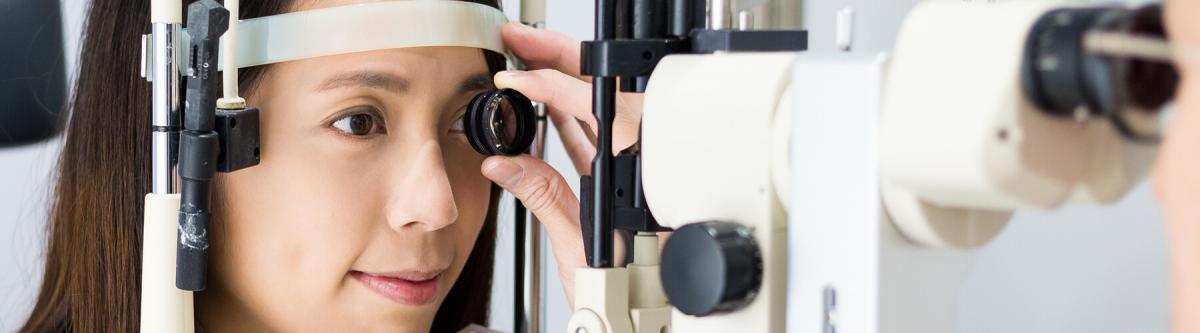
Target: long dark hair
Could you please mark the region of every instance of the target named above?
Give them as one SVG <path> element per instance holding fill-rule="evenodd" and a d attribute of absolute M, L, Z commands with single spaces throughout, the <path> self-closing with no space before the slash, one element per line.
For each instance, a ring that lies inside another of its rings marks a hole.
<path fill-rule="evenodd" d="M 87 18 L 74 93 L 68 107 L 70 117 L 65 129 L 65 141 L 57 167 L 57 178 L 47 226 L 47 245 L 44 277 L 35 307 L 21 332 L 131 332 L 139 330 L 143 195 L 150 192 L 150 85 L 138 76 L 140 37 L 149 27 L 149 0 L 92 0 Z M 493 185 L 487 218 L 463 271 L 436 315 L 432 328 L 436 332 L 455 332 L 470 323 L 486 324 L 490 295 L 496 227 L 495 222 L 498 188 Z M 241 19 L 284 13 L 292 3 L 288 0 L 244 0 L 240 10 Z M 239 85 L 248 91 L 270 66 L 241 69 Z M 503 56 L 484 50 L 489 69 L 494 72 L 504 69 Z M 499 8 L 497 0 L 465 0 L 480 3 Z"/>

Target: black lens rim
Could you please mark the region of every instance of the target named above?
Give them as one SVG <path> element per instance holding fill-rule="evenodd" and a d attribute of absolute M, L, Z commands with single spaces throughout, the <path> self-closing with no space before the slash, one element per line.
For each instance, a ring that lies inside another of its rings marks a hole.
<path fill-rule="evenodd" d="M 464 131 L 472 148 L 483 155 L 500 155 L 513 156 L 527 152 L 536 135 L 536 115 L 531 101 L 525 96 L 516 90 L 505 88 L 481 93 L 473 97 L 464 116 Z M 491 119 L 496 110 L 490 105 L 500 105 L 500 99 L 507 99 L 512 107 L 515 114 L 517 126 L 512 145 L 506 145 L 496 136 L 496 132 L 491 129 Z"/>
<path fill-rule="evenodd" d="M 1131 30 L 1133 23 L 1161 22 L 1161 8 L 1152 5 L 1133 10 L 1121 7 L 1067 8 L 1050 11 L 1038 19 L 1026 38 L 1023 63 L 1021 67 L 1022 88 L 1026 96 L 1045 113 L 1060 117 L 1073 117 L 1077 108 L 1086 107 L 1093 115 L 1107 119 L 1125 139 L 1132 142 L 1153 144 L 1160 141 L 1161 128 L 1144 131 L 1135 126 L 1129 115 L 1135 96 L 1129 95 L 1134 87 L 1130 87 L 1124 75 L 1130 65 L 1130 60 L 1116 59 L 1105 55 L 1086 53 L 1082 44 L 1086 33 L 1095 30 Z M 1057 70 L 1044 70 L 1038 67 L 1042 58 L 1055 58 L 1059 63 Z M 1058 20 L 1060 15 L 1070 16 L 1070 20 L 1063 22 Z M 1156 101 L 1164 105 L 1168 98 Z"/>

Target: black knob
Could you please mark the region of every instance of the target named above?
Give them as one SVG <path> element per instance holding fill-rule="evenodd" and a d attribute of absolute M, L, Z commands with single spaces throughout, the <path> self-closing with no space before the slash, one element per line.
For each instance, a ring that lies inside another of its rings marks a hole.
<path fill-rule="evenodd" d="M 762 278 L 762 263 L 760 250 L 749 229 L 739 224 L 722 222 L 700 222 L 686 225 L 676 230 L 669 238 L 663 250 L 660 278 L 666 295 L 671 304 L 685 314 L 696 316 L 703 316 L 736 310 L 750 303 L 758 292 Z"/>

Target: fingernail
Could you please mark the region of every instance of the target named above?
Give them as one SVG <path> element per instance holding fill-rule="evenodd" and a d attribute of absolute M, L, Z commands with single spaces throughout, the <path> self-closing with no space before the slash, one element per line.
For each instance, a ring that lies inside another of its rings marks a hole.
<path fill-rule="evenodd" d="M 500 158 L 493 158 L 486 161 L 484 167 L 483 172 L 485 176 L 495 182 L 502 187 L 507 188 L 517 185 L 523 176 L 523 168 L 509 158 L 502 157 Z"/>
<path fill-rule="evenodd" d="M 499 88 L 503 88 L 510 87 L 513 82 L 517 80 L 525 74 L 525 72 L 517 70 L 506 70 L 497 73 L 494 77 L 494 82 Z"/>
<path fill-rule="evenodd" d="M 523 31 L 528 31 L 533 29 L 532 27 L 520 22 L 514 22 L 510 23 L 510 25 L 515 27 L 519 30 Z"/>

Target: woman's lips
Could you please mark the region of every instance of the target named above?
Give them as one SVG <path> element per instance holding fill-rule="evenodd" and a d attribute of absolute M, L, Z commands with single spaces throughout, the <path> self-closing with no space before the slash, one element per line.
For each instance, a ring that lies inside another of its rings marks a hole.
<path fill-rule="evenodd" d="M 351 275 L 369 289 L 387 298 L 400 303 L 412 305 L 422 305 L 431 303 L 437 297 L 441 272 L 430 272 L 375 273 L 375 274 L 352 270 Z"/>

